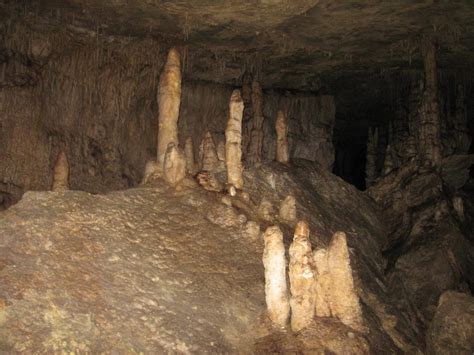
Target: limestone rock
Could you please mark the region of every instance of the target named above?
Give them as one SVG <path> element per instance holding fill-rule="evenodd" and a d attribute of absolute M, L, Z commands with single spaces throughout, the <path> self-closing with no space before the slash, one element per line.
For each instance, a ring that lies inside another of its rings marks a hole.
<path fill-rule="evenodd" d="M 275 211 L 272 203 L 265 198 L 263 198 L 258 206 L 258 213 L 259 217 L 268 222 L 273 222 L 275 217 Z"/>
<path fill-rule="evenodd" d="M 166 153 L 164 162 L 163 173 L 164 178 L 170 185 L 175 186 L 181 182 L 184 178 L 186 173 L 186 161 L 183 152 L 173 143 L 169 143 Z"/>
<path fill-rule="evenodd" d="M 285 248 L 283 242 L 283 234 L 277 226 L 267 227 L 267 229 L 264 234 L 264 245 L 263 262 L 265 270 L 265 295 L 268 313 L 271 320 L 279 327 L 285 327 L 288 321 L 290 309 L 286 278 L 286 267 Z"/>
<path fill-rule="evenodd" d="M 145 166 L 145 170 L 140 185 L 143 185 L 150 181 L 161 178 L 163 175 L 163 167 L 155 160 L 151 160 L 147 162 Z"/>
<path fill-rule="evenodd" d="M 217 157 L 216 147 L 211 133 L 208 130 L 201 141 L 199 153 L 201 166 L 201 170 L 213 172 L 218 168 L 219 162 L 218 155 Z"/>
<path fill-rule="evenodd" d="M 226 142 L 226 159 L 227 179 L 228 183 L 239 189 L 243 189 L 243 181 L 242 174 L 243 170 L 242 161 L 242 150 L 241 146 L 242 138 L 242 124 L 243 102 L 239 90 L 234 90 L 231 96 L 229 106 L 229 114 L 226 131 L 225 130 Z"/>
<path fill-rule="evenodd" d="M 217 192 L 224 192 L 225 188 L 225 185 L 218 180 L 212 172 L 206 171 L 200 171 L 196 176 L 197 181 L 202 187 L 208 191 Z"/>
<path fill-rule="evenodd" d="M 65 151 L 61 150 L 59 153 L 55 163 L 53 174 L 53 180 L 51 188 L 52 191 L 60 191 L 69 190 L 69 165 Z"/>
<path fill-rule="evenodd" d="M 181 68 L 179 51 L 175 48 L 170 48 L 164 68 L 160 78 L 158 93 L 159 119 L 158 138 L 157 161 L 163 165 L 169 143 L 173 143 L 176 147 L 178 144 L 178 132 L 177 125 L 179 114 L 181 94 Z"/>
<path fill-rule="evenodd" d="M 288 126 L 284 112 L 280 110 L 279 112 L 278 110 L 275 126 L 277 136 L 276 143 L 276 161 L 283 163 L 289 163 L 289 157 L 288 136 L 287 138 L 288 132 Z"/>
<path fill-rule="evenodd" d="M 290 304 L 291 308 L 291 327 L 293 331 L 297 332 L 309 325 L 313 318 L 315 310 L 315 271 L 311 243 L 309 239 L 309 226 L 304 220 L 297 223 L 292 244 L 290 245 L 289 252 L 290 261 L 289 266 L 289 275 L 291 294 Z"/>
<path fill-rule="evenodd" d="M 468 294 L 451 291 L 446 291 L 441 295 L 435 315 L 428 329 L 426 338 L 427 354 L 462 354 L 469 355 L 474 352 L 474 298 Z"/>
<path fill-rule="evenodd" d="M 313 256 L 316 271 L 315 296 L 315 313 L 317 317 L 331 317 L 330 302 L 330 291 L 332 280 L 329 273 L 328 267 L 327 250 L 325 249 L 318 249 L 314 251 Z"/>
<path fill-rule="evenodd" d="M 193 175 L 196 171 L 196 165 L 194 157 L 194 150 L 193 141 L 191 136 L 190 136 L 186 139 L 184 151 L 186 162 L 186 172 L 189 174 Z"/>

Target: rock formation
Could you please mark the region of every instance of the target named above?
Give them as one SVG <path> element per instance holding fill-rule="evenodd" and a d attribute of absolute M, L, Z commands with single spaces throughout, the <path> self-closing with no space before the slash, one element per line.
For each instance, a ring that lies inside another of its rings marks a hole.
<path fill-rule="evenodd" d="M 278 326 L 285 327 L 288 321 L 290 309 L 286 277 L 286 267 L 285 248 L 283 242 L 283 234 L 278 226 L 273 226 L 267 228 L 264 234 L 264 245 L 263 262 L 265 270 L 265 295 L 268 313 L 271 320 Z"/>
<path fill-rule="evenodd" d="M 200 166 L 201 170 L 211 171 L 212 172 L 217 169 L 219 164 L 219 160 L 217 154 L 216 147 L 211 133 L 208 130 L 205 134 L 201 142 L 199 151 L 200 161 Z"/>
<path fill-rule="evenodd" d="M 66 152 L 63 150 L 61 150 L 58 155 L 54 167 L 53 176 L 53 180 L 51 188 L 52 191 L 60 191 L 69 190 L 69 164 L 67 158 Z"/>
<path fill-rule="evenodd" d="M 169 143 L 165 156 L 163 170 L 163 177 L 171 186 L 175 186 L 181 182 L 184 178 L 186 173 L 186 160 L 182 151 L 173 143 Z"/>
<path fill-rule="evenodd" d="M 247 154 L 247 163 L 251 166 L 261 162 L 262 158 L 263 132 L 263 123 L 264 119 L 263 110 L 263 93 L 260 85 L 255 79 L 252 83 L 252 113 L 250 139 L 249 146 Z"/>
<path fill-rule="evenodd" d="M 279 219 L 282 221 L 289 223 L 294 223 L 296 220 L 296 200 L 294 196 L 292 195 L 288 195 L 283 201 L 280 206 L 279 213 Z"/>
<path fill-rule="evenodd" d="M 283 163 L 289 163 L 289 157 L 288 136 L 287 138 L 288 130 L 288 126 L 284 112 L 280 110 L 279 112 L 278 110 L 275 126 L 277 136 L 276 141 L 276 161 Z"/>
<path fill-rule="evenodd" d="M 193 141 L 191 136 L 190 136 L 186 139 L 185 144 L 184 151 L 186 162 L 186 172 L 189 174 L 193 175 L 196 171 L 196 165 L 194 155 L 194 150 Z"/>
<path fill-rule="evenodd" d="M 228 183 L 239 189 L 243 189 L 243 179 L 242 174 L 243 170 L 242 161 L 242 150 L 241 146 L 242 138 L 242 116 L 244 105 L 239 90 L 234 90 L 231 96 L 229 104 L 229 113 L 227 125 L 225 133 L 226 141 L 226 159 L 227 179 Z"/>
<path fill-rule="evenodd" d="M 304 221 L 299 221 L 296 226 L 293 241 L 289 249 L 289 256 L 290 260 L 289 267 L 289 275 L 291 295 L 290 303 L 291 309 L 291 329 L 296 332 L 307 326 L 312 321 L 315 310 L 315 271 L 311 243 L 309 239 L 309 225 Z"/>
<path fill-rule="evenodd" d="M 163 164 L 169 143 L 173 143 L 176 147 L 178 144 L 178 132 L 177 125 L 179 114 L 181 94 L 181 68 L 179 51 L 175 48 L 170 48 L 164 68 L 160 78 L 158 93 L 159 122 L 158 133 L 158 140 L 157 159 L 160 164 Z"/>
<path fill-rule="evenodd" d="M 424 166 L 435 166 L 439 168 L 441 161 L 440 118 L 438 95 L 438 82 L 436 56 L 436 49 L 432 40 L 425 39 L 422 44 L 422 51 L 424 63 L 424 71 L 425 75 L 424 82 L 424 86 L 419 109 L 420 120 L 419 133 L 419 147 L 418 145 L 420 164 Z"/>
<path fill-rule="evenodd" d="M 331 297 L 331 285 L 333 281 L 331 278 L 328 268 L 327 250 L 323 248 L 314 251 L 313 256 L 316 271 L 315 292 L 315 315 L 318 317 L 330 317 L 331 315 L 330 303 Z"/>

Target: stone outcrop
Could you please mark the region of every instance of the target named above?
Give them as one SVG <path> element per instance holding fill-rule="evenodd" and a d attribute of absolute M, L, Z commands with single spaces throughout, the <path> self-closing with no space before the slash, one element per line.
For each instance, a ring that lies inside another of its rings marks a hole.
<path fill-rule="evenodd" d="M 267 227 L 263 237 L 264 243 L 263 263 L 265 270 L 265 297 L 267 306 L 267 310 L 270 318 L 274 324 L 280 327 L 285 327 L 288 323 L 290 308 L 286 277 L 286 267 L 285 248 L 283 242 L 283 234 L 277 226 Z"/>
<path fill-rule="evenodd" d="M 295 222 L 297 217 L 296 210 L 296 200 L 294 196 L 292 195 L 288 195 L 282 202 L 280 206 L 279 213 L 279 219 L 284 222 L 286 222 L 291 224 Z"/>
<path fill-rule="evenodd" d="M 61 150 L 58 155 L 54 167 L 53 176 L 53 180 L 51 188 L 52 191 L 61 191 L 69 189 L 69 165 L 66 153 L 64 150 Z"/>
<path fill-rule="evenodd" d="M 239 189 L 243 189 L 243 179 L 242 174 L 243 170 L 242 161 L 242 149 L 241 145 L 242 139 L 242 116 L 244 105 L 239 90 L 234 90 L 231 96 L 229 104 L 229 113 L 226 131 L 225 130 L 226 144 L 226 159 L 227 179 L 228 183 Z"/>
<path fill-rule="evenodd" d="M 216 148 L 212 134 L 208 131 L 204 136 L 202 140 L 199 148 L 200 166 L 201 170 L 211 171 L 212 172 L 216 171 L 219 165 L 219 160 L 217 154 Z"/>
<path fill-rule="evenodd" d="M 313 318 L 315 311 L 315 271 L 311 243 L 309 239 L 309 227 L 307 223 L 303 221 L 299 221 L 296 226 L 293 241 L 289 249 L 289 256 L 290 260 L 289 267 L 289 275 L 291 295 L 290 303 L 291 309 L 291 327 L 293 331 L 297 332 L 309 325 Z"/>
<path fill-rule="evenodd" d="M 174 143 L 169 143 L 165 156 L 163 168 L 163 176 L 166 181 L 172 186 L 176 186 L 184 179 L 186 172 L 186 160 L 184 154 L 179 147 L 176 147 Z"/>
<path fill-rule="evenodd" d="M 159 115 L 157 159 L 160 164 L 163 164 L 169 143 L 173 143 L 176 147 L 178 144 L 178 123 L 181 95 L 181 73 L 180 54 L 176 48 L 171 48 L 168 54 L 167 59 L 160 78 L 158 93 L 158 101 Z"/>

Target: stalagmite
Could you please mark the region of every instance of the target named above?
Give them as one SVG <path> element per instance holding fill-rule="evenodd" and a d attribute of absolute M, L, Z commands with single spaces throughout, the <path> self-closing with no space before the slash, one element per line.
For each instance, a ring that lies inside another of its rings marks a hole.
<path fill-rule="evenodd" d="M 309 237 L 309 227 L 306 222 L 301 221 L 297 223 L 293 241 L 289 249 L 290 264 L 289 265 L 289 274 L 291 293 L 291 298 L 290 302 L 292 315 L 291 316 L 291 327 L 293 331 L 299 331 L 308 325 L 313 318 L 315 309 L 315 288 L 314 265 L 313 257 Z"/>
<path fill-rule="evenodd" d="M 202 140 L 200 147 L 200 153 L 199 151 L 201 166 L 201 170 L 211 171 L 215 171 L 219 164 L 219 160 L 217 154 L 216 147 L 211 133 L 208 130 Z"/>
<path fill-rule="evenodd" d="M 281 221 L 292 223 L 296 221 L 296 200 L 294 196 L 290 195 L 289 194 L 281 204 L 279 211 L 279 217 Z"/>
<path fill-rule="evenodd" d="M 157 160 L 162 166 L 169 143 L 174 143 L 177 147 L 178 143 L 178 132 L 177 123 L 179 115 L 181 90 L 181 76 L 180 55 L 176 48 L 172 48 L 169 52 L 163 71 L 160 78 L 158 93 L 159 118 L 158 139 Z"/>
<path fill-rule="evenodd" d="M 329 246 L 327 258 L 327 267 L 330 277 L 330 289 L 329 302 L 332 316 L 337 318 L 343 323 L 355 329 L 360 330 L 364 330 L 362 314 L 359 298 L 355 290 L 347 242 L 346 234 L 342 232 L 336 232 L 333 236 Z"/>
<path fill-rule="evenodd" d="M 194 150 L 192 137 L 189 137 L 186 139 L 184 151 L 186 162 L 186 172 L 189 174 L 193 175 L 196 171 L 196 166 L 194 158 Z"/>
<path fill-rule="evenodd" d="M 287 136 L 288 132 L 288 126 L 285 115 L 283 111 L 278 111 L 276 121 L 275 128 L 277 136 L 276 149 L 276 159 L 278 162 L 285 163 L 289 163 L 289 155 L 288 140 Z"/>
<path fill-rule="evenodd" d="M 241 160 L 242 156 L 241 142 L 242 138 L 242 124 L 243 102 L 239 90 L 234 90 L 231 96 L 229 106 L 229 115 L 225 133 L 226 139 L 226 160 L 227 178 L 228 184 L 232 185 L 239 189 L 243 189 L 243 180 L 242 175 L 243 169 Z"/>
<path fill-rule="evenodd" d="M 290 308 L 287 288 L 286 275 L 286 267 L 285 248 L 283 242 L 283 234 L 278 226 L 273 226 L 266 229 L 264 236 L 264 245 L 263 262 L 265 270 L 265 295 L 268 313 L 271 320 L 278 326 L 285 327 L 288 321 Z"/>
<path fill-rule="evenodd" d="M 375 130 L 371 127 L 369 127 L 368 137 L 367 144 L 366 167 L 366 187 L 371 186 L 375 180 L 376 176 L 376 158 L 378 142 L 377 143 L 378 131 L 376 127 Z"/>
<path fill-rule="evenodd" d="M 63 149 L 59 153 L 55 163 L 53 175 L 53 180 L 51 190 L 54 191 L 60 191 L 69 190 L 69 166 L 66 153 Z"/>
<path fill-rule="evenodd" d="M 438 84 L 437 75 L 436 52 L 436 48 L 431 40 L 424 40 L 422 44 L 422 51 L 424 63 L 425 78 L 424 81 L 424 88 L 419 109 L 420 118 L 419 135 L 419 158 L 422 166 L 434 166 L 439 168 L 442 159 L 441 152 L 440 125 L 440 116 L 438 98 Z"/>
<path fill-rule="evenodd" d="M 315 289 L 315 312 L 316 316 L 321 317 L 331 317 L 330 304 L 330 289 L 332 281 L 329 272 L 328 268 L 327 251 L 326 249 L 319 249 L 314 251 L 313 257 L 315 265 L 316 272 Z"/>
<path fill-rule="evenodd" d="M 262 155 L 263 137 L 263 123 L 264 119 L 263 112 L 263 95 L 261 87 L 259 83 L 255 79 L 252 83 L 252 109 L 253 115 L 251 121 L 251 128 L 250 139 L 247 158 L 247 162 L 250 166 L 261 162 Z"/>
<path fill-rule="evenodd" d="M 169 143 L 165 156 L 163 168 L 163 174 L 164 178 L 170 185 L 175 186 L 184 179 L 186 171 L 186 161 L 183 152 L 173 143 Z"/>

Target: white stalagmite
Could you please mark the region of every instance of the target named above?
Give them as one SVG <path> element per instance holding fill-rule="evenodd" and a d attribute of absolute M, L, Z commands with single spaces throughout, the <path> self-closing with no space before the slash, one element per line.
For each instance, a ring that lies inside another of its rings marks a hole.
<path fill-rule="evenodd" d="M 281 203 L 279 211 L 279 219 L 285 222 L 292 223 L 296 221 L 296 200 L 294 196 L 292 195 L 288 195 L 282 203 Z"/>
<path fill-rule="evenodd" d="M 243 170 L 242 161 L 242 149 L 241 145 L 242 137 L 242 117 L 244 104 L 239 90 L 234 90 L 231 96 L 229 106 L 229 115 L 225 133 L 226 139 L 226 160 L 227 178 L 228 184 L 232 185 L 239 189 L 243 189 L 243 181 L 242 174 Z"/>
<path fill-rule="evenodd" d="M 275 126 L 277 136 L 276 147 L 276 160 L 281 163 L 289 163 L 289 155 L 288 140 L 287 136 L 288 132 L 288 126 L 286 118 L 284 112 L 280 110 L 279 112 L 278 110 Z"/>
<path fill-rule="evenodd" d="M 336 232 L 333 236 L 329 246 L 327 258 L 327 267 L 330 277 L 330 289 L 329 302 L 332 316 L 337 318 L 343 323 L 355 329 L 362 331 L 364 328 L 363 323 L 362 312 L 358 296 L 355 290 L 351 267 L 346 235 L 344 232 Z"/>
<path fill-rule="evenodd" d="M 327 255 L 327 249 L 319 249 L 314 252 L 313 256 L 316 270 L 315 297 L 315 312 L 317 317 L 331 317 L 330 304 L 330 290 L 332 279 L 331 281 L 328 268 Z"/>
<path fill-rule="evenodd" d="M 158 140 L 157 159 L 161 166 L 164 162 L 165 156 L 169 143 L 174 143 L 177 148 L 178 144 L 178 129 L 177 125 L 179 114 L 181 90 L 181 69 L 179 52 L 174 47 L 168 52 L 167 60 L 160 78 L 158 93 L 159 119 Z"/>
<path fill-rule="evenodd" d="M 266 229 L 264 236 L 264 245 L 263 262 L 265 270 L 265 294 L 268 313 L 271 320 L 278 326 L 285 327 L 288 321 L 290 309 L 289 301 L 286 278 L 286 267 L 285 248 L 283 242 L 283 235 L 279 227 L 273 226 Z"/>
<path fill-rule="evenodd" d="M 163 169 L 163 174 L 164 178 L 170 185 L 175 186 L 184 179 L 186 171 L 186 161 L 183 152 L 173 143 L 169 143 L 168 148 L 165 155 Z"/>
<path fill-rule="evenodd" d="M 66 153 L 63 149 L 59 153 L 55 163 L 53 174 L 53 180 L 51 190 L 54 191 L 60 191 L 69 190 L 69 166 Z"/>
<path fill-rule="evenodd" d="M 216 147 L 211 133 L 208 130 L 205 134 L 201 142 L 200 147 L 200 153 L 199 151 L 201 166 L 201 170 L 211 171 L 211 172 L 216 170 L 219 164 L 219 160 L 217 154 Z"/>
<path fill-rule="evenodd" d="M 194 174 L 196 171 L 196 166 L 194 158 L 194 152 L 193 141 L 191 136 L 190 136 L 186 139 L 185 144 L 184 152 L 186 161 L 186 170 L 188 174 Z"/>
<path fill-rule="evenodd" d="M 314 264 L 311 243 L 309 239 L 309 227 L 307 223 L 303 221 L 299 221 L 296 226 L 293 241 L 289 249 L 290 264 L 289 265 L 289 274 L 291 294 L 290 304 L 292 313 L 291 318 L 291 327 L 293 331 L 298 331 L 306 327 L 312 321 L 315 310 L 315 285 Z"/>

